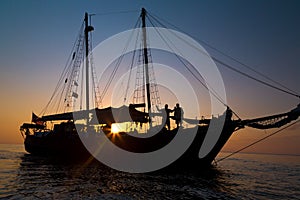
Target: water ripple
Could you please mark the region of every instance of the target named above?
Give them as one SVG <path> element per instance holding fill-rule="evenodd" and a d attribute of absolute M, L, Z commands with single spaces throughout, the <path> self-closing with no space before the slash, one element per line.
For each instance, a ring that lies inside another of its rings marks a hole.
<path fill-rule="evenodd" d="M 218 166 L 205 171 L 190 172 L 166 172 L 143 174 L 132 174 L 115 171 L 97 162 L 83 163 L 67 163 L 57 160 L 53 160 L 27 154 L 22 150 L 16 150 L 17 148 L 4 149 L 0 149 L 0 198 L 11 199 L 121 199 L 226 199 L 294 199 L 299 198 L 300 166 L 299 157 L 291 157 L 292 162 L 282 161 L 280 162 L 269 159 L 259 155 L 251 155 L 241 154 L 237 157 L 228 159 Z"/>

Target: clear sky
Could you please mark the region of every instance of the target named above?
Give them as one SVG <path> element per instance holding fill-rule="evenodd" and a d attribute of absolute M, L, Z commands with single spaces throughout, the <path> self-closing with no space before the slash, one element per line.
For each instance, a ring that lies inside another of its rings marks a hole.
<path fill-rule="evenodd" d="M 53 1 L 47 0 L 43 1 L 31 0 L 24 1 L 2 0 L 0 4 L 0 23 L 1 29 L 0 36 L 0 90 L 1 94 L 0 135 L 0 143 L 19 143 L 23 141 L 18 129 L 23 122 L 29 122 L 32 111 L 39 113 L 48 101 L 52 93 L 69 54 L 83 18 L 84 12 L 95 13 L 103 13 L 123 11 L 137 11 L 128 13 L 112 15 L 98 15 L 93 18 L 93 24 L 95 28 L 95 38 L 94 42 L 98 43 L 114 34 L 132 28 L 142 7 L 179 27 L 196 39 L 204 40 L 220 50 L 249 65 L 295 91 L 300 93 L 300 25 L 300 1 L 245 1 L 232 0 L 224 1 L 183 1 L 173 0 L 155 1 L 127 0 L 93 1 Z M 228 104 L 244 119 L 289 111 L 298 104 L 300 100 L 256 83 L 229 70 L 221 67 L 220 69 L 225 83 L 228 100 Z M 293 127 L 261 144 L 257 145 L 249 150 L 259 152 L 300 154 L 300 125 Z M 235 150 L 265 135 L 265 131 L 256 131 L 249 128 L 236 132 L 224 150 Z M 271 133 L 272 129 L 266 132 Z M 207 49 L 209 53 L 214 53 Z"/>

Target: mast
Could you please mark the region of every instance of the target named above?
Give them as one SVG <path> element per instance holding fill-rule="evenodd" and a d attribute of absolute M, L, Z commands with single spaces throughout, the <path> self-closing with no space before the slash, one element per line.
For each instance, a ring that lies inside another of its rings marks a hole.
<path fill-rule="evenodd" d="M 145 71 L 146 81 L 146 85 L 147 103 L 148 109 L 149 119 L 150 127 L 151 125 L 151 107 L 150 90 L 149 76 L 148 63 L 148 56 L 147 41 L 146 24 L 145 19 L 146 15 L 146 11 L 145 8 L 142 8 L 141 15 L 142 19 L 142 23 L 143 39 L 143 45 L 144 61 Z"/>
<path fill-rule="evenodd" d="M 87 119 L 87 123 L 88 125 L 89 113 L 89 80 L 89 47 L 89 40 L 88 36 L 89 32 L 94 30 L 94 28 L 88 24 L 88 14 L 86 11 L 84 20 L 85 24 L 85 51 L 86 71 L 86 103 Z"/>

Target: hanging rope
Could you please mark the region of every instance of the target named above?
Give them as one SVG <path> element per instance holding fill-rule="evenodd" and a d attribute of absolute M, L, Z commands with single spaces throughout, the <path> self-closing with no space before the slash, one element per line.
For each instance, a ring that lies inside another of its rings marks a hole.
<path fill-rule="evenodd" d="M 231 153 L 228 155 L 218 160 L 216 160 L 216 162 L 220 162 L 230 157 L 231 157 L 236 154 L 256 144 L 267 139 L 268 138 L 275 135 L 292 126 L 298 123 L 299 121 L 300 123 L 300 120 L 298 120 L 294 122 L 285 127 L 282 128 L 264 137 L 246 146 L 232 153 Z"/>

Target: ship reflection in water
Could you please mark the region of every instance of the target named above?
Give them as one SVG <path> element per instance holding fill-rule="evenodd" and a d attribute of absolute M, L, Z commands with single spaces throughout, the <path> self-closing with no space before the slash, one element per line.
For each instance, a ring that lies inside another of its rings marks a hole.
<path fill-rule="evenodd" d="M 147 199 L 177 198 L 184 199 L 209 199 L 213 198 L 224 199 L 277 199 L 296 198 L 300 196 L 300 187 L 298 183 L 300 175 L 300 156 L 294 156 L 259 155 L 251 154 L 239 154 L 234 157 L 222 162 L 218 166 L 202 171 L 198 170 L 190 171 L 183 170 L 174 172 L 165 172 L 142 174 L 135 174 L 116 171 L 105 166 L 97 162 L 87 162 L 67 163 L 61 160 L 53 159 L 26 154 L 22 151 L 13 151 L 1 148 L 0 189 L 0 198 L 25 199 L 39 198 L 46 199 Z M 220 156 L 224 156 L 223 152 Z"/>

